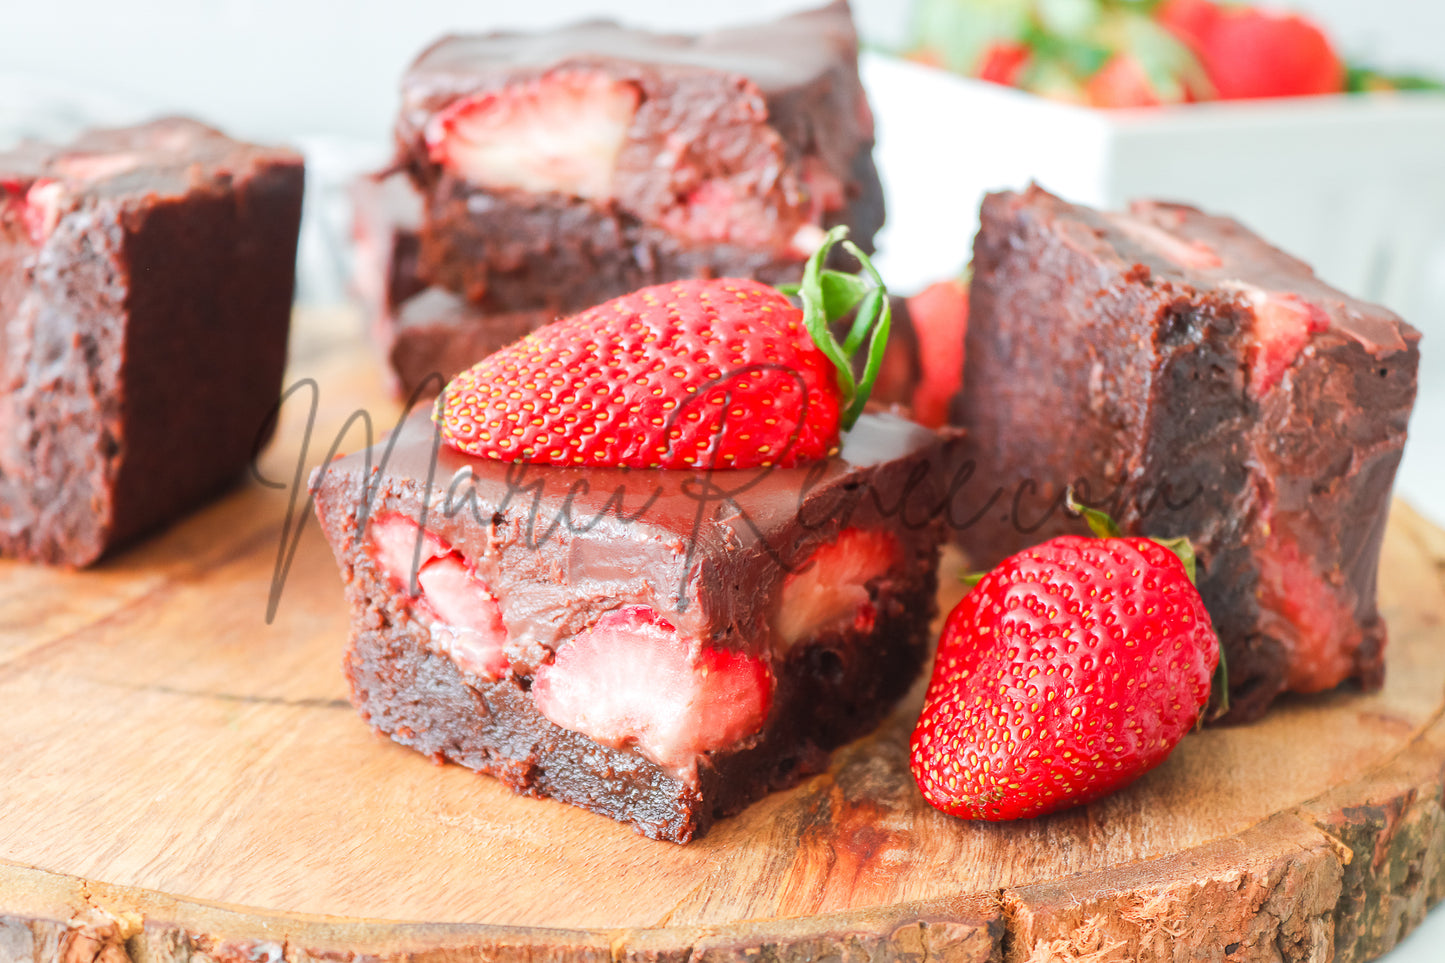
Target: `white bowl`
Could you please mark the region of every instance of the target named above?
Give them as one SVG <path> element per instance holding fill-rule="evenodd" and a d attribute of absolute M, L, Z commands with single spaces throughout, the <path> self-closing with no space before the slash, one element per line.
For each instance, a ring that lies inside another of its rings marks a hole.
<path fill-rule="evenodd" d="M 1106 111 L 1063 104 L 878 54 L 866 54 L 861 67 L 879 125 L 877 158 L 888 193 L 888 225 L 880 240 L 887 276 L 906 291 L 956 270 L 969 258 L 980 198 L 990 190 L 1021 187 L 1031 180 L 1076 202 L 1113 209 L 1141 197 L 1181 201 L 1237 218 L 1277 245 L 1312 264 L 1321 276 L 1346 291 L 1393 307 L 1410 319 L 1424 312 L 1424 267 L 1445 235 L 1445 94 L 1353 95 Z"/>

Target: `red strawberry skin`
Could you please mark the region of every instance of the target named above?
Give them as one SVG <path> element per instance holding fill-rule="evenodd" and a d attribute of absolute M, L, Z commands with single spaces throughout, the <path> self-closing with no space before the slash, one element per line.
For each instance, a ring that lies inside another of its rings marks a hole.
<path fill-rule="evenodd" d="M 934 283 L 908 300 L 908 309 L 917 340 L 921 378 L 912 396 L 913 419 L 928 427 L 938 427 L 947 422 L 950 402 L 962 387 L 969 306 L 969 290 L 965 280 L 956 278 Z"/>
<path fill-rule="evenodd" d="M 1007 86 L 1015 86 L 1030 58 L 1030 49 L 1025 45 L 1017 42 L 999 41 L 987 46 L 980 56 L 975 72 L 977 78 L 986 81 Z"/>
<path fill-rule="evenodd" d="M 1151 83 L 1144 69 L 1134 57 L 1121 53 L 1110 58 L 1106 64 L 1089 79 L 1085 86 L 1086 97 L 1092 106 L 1108 109 L 1124 109 L 1160 106 L 1165 101 Z"/>
<path fill-rule="evenodd" d="M 927 802 L 945 812 L 970 819 L 1001 820 L 1033 817 L 1095 800 L 1120 789 L 1163 761 L 1195 723 L 1210 694 L 1210 680 L 1218 661 L 1218 642 L 1205 608 L 1178 558 L 1169 549 L 1144 538 L 1098 539 L 1064 535 L 1007 559 L 965 596 L 946 621 L 924 707 L 911 741 L 911 768 Z"/>
<path fill-rule="evenodd" d="M 1341 92 L 1345 85 L 1345 66 L 1325 34 L 1316 24 L 1297 14 L 1247 8 L 1224 8 L 1198 0 L 1174 0 L 1159 10 L 1158 20 L 1195 53 L 1220 99 L 1246 99 L 1321 95 Z"/>
<path fill-rule="evenodd" d="M 790 467 L 828 457 L 839 444 L 841 396 L 834 367 L 808 335 L 801 311 L 775 289 L 751 280 L 710 279 L 683 281 L 641 289 L 548 326 L 486 358 L 454 379 L 439 396 L 434 414 L 446 443 L 463 453 L 506 461 L 558 466 L 614 466 L 664 469 Z"/>
<path fill-rule="evenodd" d="M 1202 48 L 1209 34 L 1224 15 L 1223 8 L 1209 0 L 1170 0 L 1156 10 L 1155 19 L 1187 46 L 1196 51 Z"/>

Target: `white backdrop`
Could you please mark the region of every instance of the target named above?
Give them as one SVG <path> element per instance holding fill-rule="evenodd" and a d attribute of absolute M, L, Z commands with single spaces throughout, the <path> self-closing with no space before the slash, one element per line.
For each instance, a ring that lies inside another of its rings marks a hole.
<path fill-rule="evenodd" d="M 427 42 L 445 31 L 540 26 L 601 15 L 665 29 L 694 29 L 722 23 L 750 21 L 816 4 L 810 0 L 617 0 L 534 0 L 528 3 L 493 0 L 147 0 L 50 0 L 38 3 L 6 0 L 0 22 L 0 75 L 24 74 L 75 88 L 94 88 L 146 111 L 177 110 L 195 114 L 239 135 L 282 140 L 317 134 L 382 137 L 390 126 L 398 74 Z M 1305 0 L 1292 5 L 1317 11 L 1350 52 L 1384 62 L 1445 73 L 1445 3 L 1433 0 Z M 865 33 L 881 43 L 895 42 L 905 33 L 906 0 L 854 0 L 855 11 Z"/>

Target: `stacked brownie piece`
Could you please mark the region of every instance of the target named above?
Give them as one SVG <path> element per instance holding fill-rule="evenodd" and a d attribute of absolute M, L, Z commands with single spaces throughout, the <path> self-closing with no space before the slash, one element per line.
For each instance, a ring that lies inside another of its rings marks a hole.
<path fill-rule="evenodd" d="M 0 555 L 74 566 L 89 565 L 115 545 L 187 511 L 235 479 L 251 459 L 282 386 L 303 183 L 302 157 L 290 150 L 242 144 L 194 121 L 171 118 L 132 128 L 89 132 L 65 147 L 28 143 L 0 155 L 0 549 Z"/>
<path fill-rule="evenodd" d="M 595 22 L 539 34 L 502 33 L 446 37 L 424 52 L 406 73 L 397 125 L 399 175 L 362 189 L 357 230 L 367 247 L 358 267 L 380 344 L 407 394 L 434 372 L 433 388 L 486 353 L 551 320 L 647 285 L 686 277 L 737 276 L 776 282 L 794 280 L 828 227 L 846 223 L 865 251 L 883 220 L 882 194 L 872 159 L 873 121 L 857 73 L 857 38 L 846 2 L 769 23 L 697 36 L 661 35 Z"/>
<path fill-rule="evenodd" d="M 987 197 L 976 242 L 964 383 L 955 411 L 974 463 L 975 520 L 961 531 L 961 541 L 979 567 L 1081 524 L 1059 510 L 1066 485 L 1114 514 L 1128 533 L 1191 537 L 1201 560 L 1199 587 L 1227 654 L 1234 720 L 1256 717 L 1282 692 L 1319 692 L 1351 679 L 1371 688 L 1382 681 L 1385 626 L 1376 607 L 1375 583 L 1391 490 L 1416 389 L 1419 334 L 1391 312 L 1328 287 L 1305 266 L 1231 220 L 1177 205 L 1144 202 L 1123 213 L 1094 212 L 1036 189 Z"/>
<path fill-rule="evenodd" d="M 723 816 L 826 767 L 829 751 L 874 728 L 909 688 L 923 665 L 936 608 L 938 546 L 946 534 L 941 511 L 958 442 L 891 415 L 864 414 L 832 458 L 796 468 L 725 471 L 710 490 L 693 471 L 528 466 L 466 455 L 436 443 L 436 428 L 422 412 L 405 422 L 391 442 L 326 464 L 312 478 L 318 516 L 343 572 L 353 625 L 345 664 L 353 701 L 369 724 L 405 746 L 497 777 L 520 793 L 563 801 L 617 819 L 654 838 L 687 843 Z"/>

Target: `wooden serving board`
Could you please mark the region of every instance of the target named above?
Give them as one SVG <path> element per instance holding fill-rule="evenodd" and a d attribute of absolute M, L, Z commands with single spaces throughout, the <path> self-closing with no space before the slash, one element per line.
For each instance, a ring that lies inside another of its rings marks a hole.
<path fill-rule="evenodd" d="M 347 618 L 339 576 L 309 515 L 271 622 L 266 621 L 292 492 L 250 481 L 178 526 L 88 572 L 64 572 L 0 562 L 0 959 L 143 961 L 364 959 L 945 958 L 963 961 L 1366 960 L 1390 948 L 1445 892 L 1445 535 L 1397 504 L 1385 545 L 1380 595 L 1392 632 L 1384 691 L 1288 700 L 1257 725 L 1191 734 L 1166 764 L 1125 792 L 1083 810 L 1018 824 L 968 824 L 930 810 L 908 775 L 906 744 L 922 686 L 877 733 L 838 752 L 830 772 L 760 802 L 688 847 L 650 841 L 611 821 L 555 803 L 516 797 L 495 781 L 454 766 L 438 766 L 373 734 L 350 709 L 340 668 Z M 293 378 L 314 377 L 319 398 L 305 466 L 319 462 L 349 414 L 364 406 L 380 430 L 397 419 L 354 318 L 304 319 L 294 345 Z M 309 413 L 305 389 L 291 398 L 259 473 L 288 486 L 295 478 Z M 366 443 L 354 424 L 342 450 Z"/>

